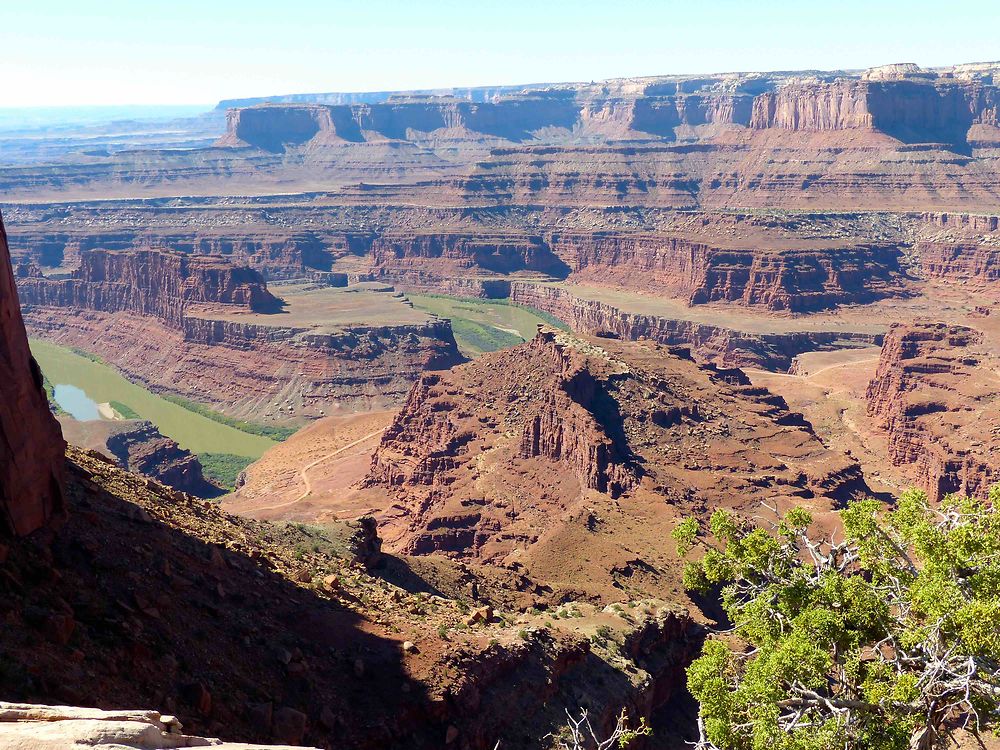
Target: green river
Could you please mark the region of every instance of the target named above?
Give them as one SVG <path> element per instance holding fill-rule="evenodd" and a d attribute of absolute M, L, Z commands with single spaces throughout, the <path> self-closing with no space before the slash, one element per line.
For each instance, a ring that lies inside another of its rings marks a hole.
<path fill-rule="evenodd" d="M 257 458 L 277 443 L 265 437 L 249 434 L 202 416 L 171 402 L 128 380 L 112 367 L 77 353 L 69 348 L 34 339 L 29 342 L 32 352 L 46 377 L 55 386 L 74 386 L 66 391 L 78 396 L 75 389 L 81 390 L 93 401 L 99 403 L 115 401 L 127 406 L 141 417 L 154 423 L 162 433 L 194 453 L 222 453 Z"/>

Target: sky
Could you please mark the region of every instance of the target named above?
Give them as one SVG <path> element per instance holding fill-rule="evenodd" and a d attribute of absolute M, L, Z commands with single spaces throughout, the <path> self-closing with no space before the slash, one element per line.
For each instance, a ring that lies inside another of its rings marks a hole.
<path fill-rule="evenodd" d="M 215 105 L 220 99 L 295 93 L 388 90 L 476 85 L 598 80 L 611 77 L 730 71 L 861 68 L 897 61 L 930 66 L 1000 59 L 1000 0 L 840 0 L 795 0 L 600 0 L 269 0 L 0 0 L 0 107 L 177 104 Z"/>

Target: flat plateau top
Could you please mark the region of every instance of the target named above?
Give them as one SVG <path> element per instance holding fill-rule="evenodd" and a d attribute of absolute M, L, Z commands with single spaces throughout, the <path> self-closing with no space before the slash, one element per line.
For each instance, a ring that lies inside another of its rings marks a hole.
<path fill-rule="evenodd" d="M 757 334 L 809 331 L 842 331 L 846 333 L 884 333 L 888 324 L 872 322 L 871 311 L 874 305 L 857 306 L 849 314 L 846 310 L 833 313 L 817 313 L 797 316 L 778 314 L 730 305 L 702 305 L 688 306 L 685 301 L 636 292 L 596 286 L 569 284 L 556 284 L 575 297 L 600 302 L 630 313 L 716 326 Z M 870 311 L 867 316 L 860 311 Z"/>
<path fill-rule="evenodd" d="M 431 321 L 435 317 L 411 307 L 405 297 L 382 285 L 360 284 L 342 288 L 318 287 L 314 284 L 290 284 L 270 286 L 270 291 L 286 303 L 282 311 L 274 313 L 263 313 L 228 309 L 214 305 L 193 305 L 188 308 L 188 314 L 193 317 L 283 328 L 313 328 L 319 332 L 357 325 L 419 325 Z"/>

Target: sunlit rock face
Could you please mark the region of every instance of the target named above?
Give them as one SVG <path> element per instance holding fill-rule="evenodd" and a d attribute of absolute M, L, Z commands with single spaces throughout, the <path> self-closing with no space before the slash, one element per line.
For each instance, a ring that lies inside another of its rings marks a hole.
<path fill-rule="evenodd" d="M 31 356 L 16 293 L 5 231 L 0 220 L 0 512 L 0 532 L 26 535 L 39 528 L 63 509 L 62 474 L 64 444 L 59 426 L 51 413 L 43 390 L 40 370 Z"/>

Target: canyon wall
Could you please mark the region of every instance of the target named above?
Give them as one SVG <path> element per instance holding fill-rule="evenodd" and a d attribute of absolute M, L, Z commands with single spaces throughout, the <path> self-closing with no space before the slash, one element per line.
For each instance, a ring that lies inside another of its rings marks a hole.
<path fill-rule="evenodd" d="M 227 132 L 219 146 L 253 146 L 270 152 L 307 144 L 312 148 L 335 143 L 363 142 L 375 139 L 420 140 L 448 133 L 452 139 L 513 142 L 564 139 L 581 134 L 613 140 L 640 140 L 655 137 L 670 140 L 693 140 L 718 133 L 720 126 L 746 130 L 823 131 L 874 130 L 907 143 L 937 142 L 968 149 L 967 137 L 973 125 L 995 126 L 998 89 L 986 73 L 979 77 L 957 77 L 932 71 L 891 73 L 885 70 L 863 76 L 833 71 L 824 77 L 784 74 L 708 76 L 701 78 L 622 79 L 587 85 L 571 85 L 506 93 L 487 101 L 475 102 L 449 96 L 399 95 L 380 102 L 349 104 L 292 103 L 233 108 L 227 114 Z"/>
<path fill-rule="evenodd" d="M 70 308 L 26 307 L 25 320 L 32 334 L 58 344 L 84 349 L 115 365 L 131 379 L 155 391 L 169 391 L 201 403 L 209 403 L 231 415 L 252 420 L 266 416 L 283 422 L 292 417 L 315 418 L 341 410 L 384 408 L 401 403 L 422 370 L 444 368 L 461 360 L 448 320 L 418 325 L 367 326 L 358 324 L 337 333 L 318 334 L 310 330 L 187 317 L 180 332 L 150 317 L 137 318 L 128 314 L 79 313 Z"/>
<path fill-rule="evenodd" d="M 540 274 L 577 283 L 616 287 L 684 300 L 689 305 L 721 302 L 788 312 L 808 312 L 910 294 L 901 264 L 901 253 L 895 244 L 860 244 L 818 249 L 777 250 L 754 246 L 751 241 L 743 248 L 730 249 L 680 236 L 624 234 L 605 232 L 558 232 L 541 234 L 505 235 L 443 233 L 412 235 L 378 234 L 371 243 L 372 277 L 395 283 L 406 289 L 490 297 L 507 296 L 504 276 Z"/>
<path fill-rule="evenodd" d="M 108 313 L 125 312 L 156 317 L 176 327 L 181 327 L 187 306 L 192 303 L 212 303 L 239 307 L 258 312 L 276 311 L 281 302 L 269 292 L 261 276 L 251 269 L 232 266 L 221 257 L 185 255 L 160 251 L 144 251 L 122 252 L 94 250 L 81 255 L 79 267 L 69 279 L 49 279 L 38 273 L 20 279 L 18 285 L 23 305 L 74 308 Z"/>
<path fill-rule="evenodd" d="M 1000 281 L 1000 244 L 990 245 L 982 243 L 919 242 L 916 247 L 922 272 L 928 278 L 975 285 L 993 285 Z"/>
<path fill-rule="evenodd" d="M 779 371 L 788 369 L 796 355 L 810 351 L 877 344 L 881 342 L 881 334 L 863 332 L 808 330 L 784 333 L 754 333 L 691 320 L 625 311 L 608 303 L 576 296 L 569 290 L 550 285 L 515 282 L 510 284 L 510 298 L 512 302 L 544 311 L 566 322 L 573 330 L 593 335 L 612 336 L 625 340 L 646 339 L 670 346 L 690 346 L 699 360 L 713 362 L 727 366 L 747 366 Z"/>
<path fill-rule="evenodd" d="M 894 325 L 886 336 L 877 371 L 867 390 L 868 412 L 889 438 L 889 458 L 894 465 L 906 467 L 932 500 L 939 501 L 948 493 L 961 493 L 983 497 L 992 483 L 1000 480 L 996 457 L 1000 452 L 1000 386 L 996 383 L 997 357 L 982 333 L 964 326 L 925 321 L 905 325 Z"/>
<path fill-rule="evenodd" d="M 680 237 L 558 233 L 551 237 L 553 252 L 571 268 L 570 281 L 610 285 L 684 299 L 691 305 L 718 302 L 763 307 L 774 311 L 808 312 L 846 304 L 866 303 L 887 296 L 901 296 L 906 293 L 898 248 L 891 246 L 864 245 L 816 250 L 727 249 Z"/>
<path fill-rule="evenodd" d="M 551 127 L 572 128 L 579 113 L 571 92 L 544 92 L 540 91 L 508 96 L 491 102 L 476 103 L 448 97 L 399 96 L 380 103 L 339 105 L 263 105 L 227 111 L 227 134 L 218 142 L 220 146 L 250 145 L 269 151 L 282 151 L 287 147 L 308 143 L 313 148 L 334 144 L 384 139 L 405 140 L 440 131 L 451 132 L 461 138 L 465 133 L 486 139 L 520 140 L 532 137 L 538 130 Z"/>
<path fill-rule="evenodd" d="M 1000 291 L 996 284 L 1000 279 L 1000 216 L 968 214 L 926 213 L 921 217 L 924 224 L 915 246 L 915 251 L 923 275 L 927 278 L 953 281 L 974 287 Z"/>
<path fill-rule="evenodd" d="M 16 234 L 19 256 L 29 258 L 40 266 L 71 270 L 79 267 L 82 255 L 94 250 L 156 250 L 198 255 L 224 256 L 235 266 L 250 266 L 270 280 L 301 276 L 306 269 L 328 269 L 333 257 L 350 252 L 357 239 L 351 233 L 333 231 L 273 230 L 265 226 L 254 226 L 255 216 L 228 215 L 220 228 L 218 218 L 209 216 L 196 228 L 185 227 L 181 219 L 177 225 L 160 228 L 154 225 L 171 219 L 173 211 L 150 206 L 134 228 L 114 227 L 116 217 L 112 216 L 110 225 L 98 230 L 94 225 L 100 221 L 87 211 L 86 229 L 72 231 L 63 226 L 59 228 L 20 226 Z M 105 209 L 100 216 L 107 219 L 109 209 Z"/>
<path fill-rule="evenodd" d="M 997 210 L 1000 178 L 997 65 L 987 64 L 931 70 L 815 71 L 648 77 L 575 84 L 511 87 L 477 98 L 467 91 L 448 95 L 333 95 L 232 109 L 228 114 L 228 131 L 214 147 L 164 151 L 134 149 L 63 163 L 0 166 L 0 192 L 20 200 L 150 198 L 182 197 L 196 203 L 208 195 L 297 195 L 291 202 L 368 206 L 379 210 L 388 206 L 481 207 L 539 206 L 696 208 L 719 207 L 856 210 L 869 204 L 901 211 L 948 210 Z M 261 227 L 271 226 L 272 216 L 256 207 L 247 211 Z M 323 232 L 301 224 L 296 230 Z"/>
<path fill-rule="evenodd" d="M 415 314 L 398 298 L 386 293 L 384 309 L 379 309 L 368 290 L 355 290 L 345 296 L 320 300 L 332 279 L 296 286 L 300 295 L 288 304 L 272 296 L 258 271 L 229 264 L 224 258 L 157 251 L 90 251 L 81 254 L 79 267 L 70 278 L 45 277 L 33 263 L 23 264 L 19 281 L 25 319 L 33 335 L 92 352 L 155 391 L 167 390 L 200 402 L 208 402 L 241 417 L 279 419 L 319 417 L 329 409 L 385 406 L 401 399 L 423 369 L 447 366 L 461 360 L 448 321 Z M 353 320 L 343 312 L 363 299 L 370 305 Z M 343 322 L 333 326 L 321 311 L 332 308 Z"/>
<path fill-rule="evenodd" d="M 826 131 L 861 129 L 878 131 L 906 143 L 936 142 L 967 149 L 970 128 L 977 124 L 995 125 L 996 107 L 1000 99 L 997 87 L 950 79 L 939 79 L 931 74 L 901 80 L 841 80 L 830 83 L 811 83 L 793 84 L 755 98 L 750 128 L 767 129 Z"/>
<path fill-rule="evenodd" d="M 565 275 L 565 266 L 561 259 L 555 256 L 549 243 L 542 236 L 525 234 L 494 235 L 488 234 L 429 233 L 415 234 L 381 233 L 373 238 L 370 249 L 370 259 L 373 266 L 373 273 L 387 275 L 416 269 L 433 273 L 437 264 L 442 277 L 448 277 L 456 271 L 475 270 L 488 273 L 505 274 L 521 271 L 531 271 L 555 275 Z"/>
<path fill-rule="evenodd" d="M 0 218 L 0 511 L 0 531 L 24 535 L 36 530 L 63 510 L 63 455 L 65 447 L 58 424 L 50 411 L 42 385 L 41 373 L 30 353 L 11 268 L 6 233 Z"/>

